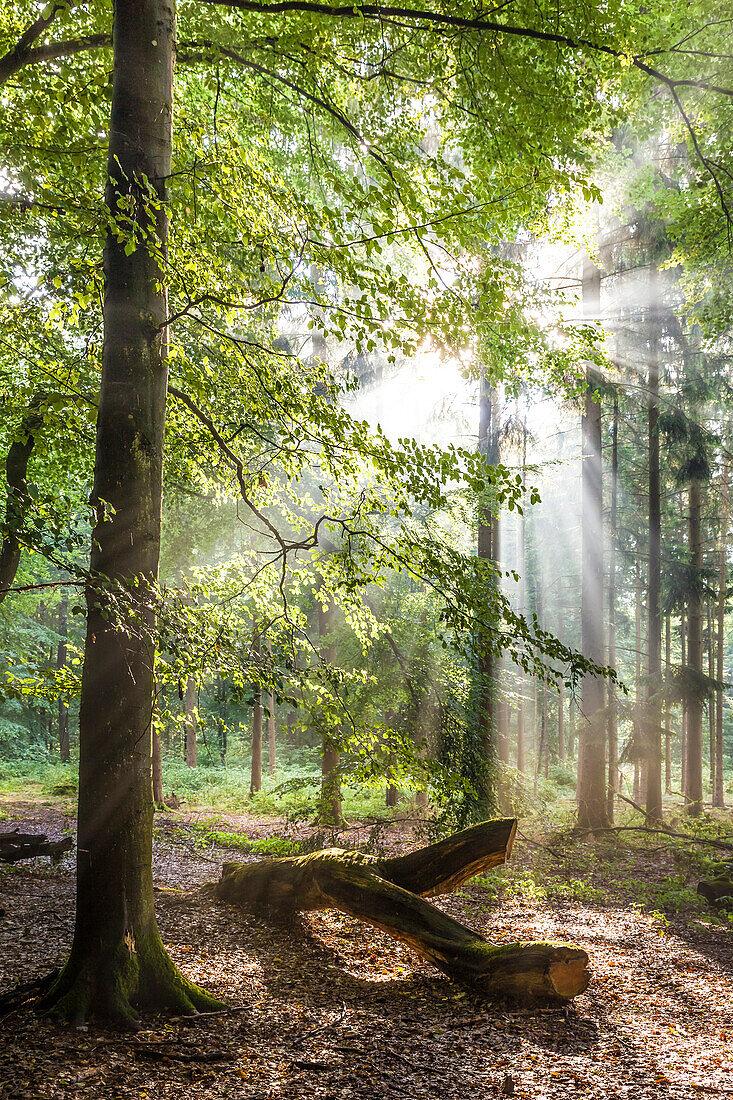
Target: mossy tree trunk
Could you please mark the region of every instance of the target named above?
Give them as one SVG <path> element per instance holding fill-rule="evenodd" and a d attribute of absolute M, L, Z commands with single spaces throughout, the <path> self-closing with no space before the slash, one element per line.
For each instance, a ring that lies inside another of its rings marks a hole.
<path fill-rule="evenodd" d="M 167 241 L 166 182 L 170 174 L 175 0 L 115 0 L 113 36 L 114 63 L 106 201 L 111 220 L 122 227 L 132 218 L 137 243 L 131 252 L 127 232 L 121 241 L 110 231 L 105 246 L 104 341 L 93 498 L 98 514 L 92 542 L 91 574 L 102 579 L 87 590 L 87 634 L 81 693 L 76 926 L 70 959 L 42 1002 L 52 1013 L 79 1022 L 93 1012 L 129 1025 L 135 1022 L 139 1008 L 190 1013 L 216 1002 L 179 974 L 165 950 L 158 931 L 153 905 L 151 746 L 154 650 L 150 636 L 155 620 L 149 584 L 157 579 L 160 543 L 162 464 L 167 366 L 166 296 L 161 284 L 160 255 Z M 116 594 L 106 578 L 118 589 L 121 624 L 109 615 Z"/>
<path fill-rule="evenodd" d="M 516 829 L 516 820 L 488 821 L 405 856 L 383 860 L 363 853 L 334 848 L 304 856 L 269 860 L 252 864 L 227 863 L 214 890 L 217 897 L 250 911 L 339 909 L 378 928 L 406 944 L 452 978 L 475 987 L 492 996 L 568 1000 L 585 990 L 589 977 L 587 953 L 573 946 L 541 943 L 494 945 L 427 902 L 425 898 L 454 890 L 472 876 L 504 862 L 511 849 Z"/>

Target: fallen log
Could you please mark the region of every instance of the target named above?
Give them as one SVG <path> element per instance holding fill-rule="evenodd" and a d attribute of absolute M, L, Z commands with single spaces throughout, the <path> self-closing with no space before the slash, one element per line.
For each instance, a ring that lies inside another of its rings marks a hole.
<path fill-rule="evenodd" d="M 589 982 L 588 957 L 584 951 L 571 945 L 540 943 L 493 944 L 430 904 L 425 898 L 453 891 L 469 878 L 504 862 L 510 853 L 516 830 L 515 819 L 486 822 L 405 856 L 385 860 L 359 852 L 333 848 L 298 857 L 270 859 L 255 863 L 225 863 L 213 893 L 221 900 L 252 912 L 310 910 L 337 908 L 374 926 L 409 946 L 451 978 L 477 988 L 489 996 L 566 1001 L 584 991 Z"/>
<path fill-rule="evenodd" d="M 56 863 L 63 855 L 73 847 L 73 837 L 66 837 L 58 841 L 49 842 L 45 834 L 30 834 L 20 833 L 17 829 L 7 833 L 0 834 L 0 861 L 9 863 L 13 863 L 39 856 L 48 856 Z"/>

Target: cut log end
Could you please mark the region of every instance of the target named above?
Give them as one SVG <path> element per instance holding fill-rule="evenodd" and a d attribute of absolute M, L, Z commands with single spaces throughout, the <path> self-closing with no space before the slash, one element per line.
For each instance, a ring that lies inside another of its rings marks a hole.
<path fill-rule="evenodd" d="M 564 1000 L 568 1000 L 584 992 L 588 987 L 590 980 L 589 957 L 582 949 L 571 947 L 561 947 L 556 950 L 557 958 L 548 965 L 548 978 L 558 997 Z"/>
<path fill-rule="evenodd" d="M 501 946 L 479 941 L 473 945 L 469 966 L 464 970 L 466 959 L 456 960 L 458 964 L 451 975 L 472 984 L 489 996 L 524 1001 L 566 1002 L 585 991 L 590 981 L 589 961 L 586 952 L 574 946 L 543 943 L 518 943 Z"/>

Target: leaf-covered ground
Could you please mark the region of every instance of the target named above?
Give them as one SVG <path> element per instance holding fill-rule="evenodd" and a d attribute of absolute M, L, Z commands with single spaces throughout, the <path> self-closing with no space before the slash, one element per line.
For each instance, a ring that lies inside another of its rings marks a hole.
<path fill-rule="evenodd" d="M 521 871 L 513 889 L 503 888 L 500 875 L 437 902 L 458 918 L 499 942 L 533 938 L 575 941 L 589 951 L 593 972 L 592 986 L 566 1010 L 492 1006 L 448 981 L 388 937 L 334 911 L 309 915 L 291 926 L 274 926 L 197 896 L 182 898 L 161 889 L 157 905 L 163 937 L 180 969 L 232 1006 L 228 1014 L 190 1019 L 147 1018 L 139 1034 L 120 1034 L 93 1024 L 80 1030 L 56 1025 L 24 1008 L 0 1020 L 0 1096 L 2 1100 L 86 1097 L 111 1099 L 196 1097 L 258 1100 L 421 1098 L 447 1100 L 508 1095 L 525 1098 L 683 1098 L 733 1095 L 730 1053 L 733 1036 L 733 937 L 727 927 L 710 925 L 693 912 L 669 919 L 637 904 L 623 892 L 635 874 L 660 882 L 674 871 L 667 852 L 636 848 L 606 865 L 589 844 L 579 851 L 575 891 L 521 891 L 515 887 L 540 859 L 549 868 L 554 858 L 543 849 L 519 843 L 514 850 Z M 43 859 L 0 870 L 0 991 L 41 975 L 64 959 L 73 931 L 73 864 L 69 857 L 55 870 Z M 233 856 L 231 850 L 211 843 L 210 830 L 255 838 L 284 834 L 282 822 L 231 816 L 203 823 L 200 815 L 159 815 L 156 830 L 156 876 L 160 887 L 192 887 L 218 876 L 218 863 Z M 72 822 L 58 806 L 5 802 L 2 831 L 17 823 L 57 838 Z M 375 835 L 367 828 L 346 834 L 350 844 L 380 843 L 397 852 L 416 842 L 405 822 Z"/>

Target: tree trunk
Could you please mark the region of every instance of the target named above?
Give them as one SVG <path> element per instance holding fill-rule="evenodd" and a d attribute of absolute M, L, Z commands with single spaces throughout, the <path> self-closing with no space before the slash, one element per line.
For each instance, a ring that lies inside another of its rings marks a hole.
<path fill-rule="evenodd" d="M 730 513 L 729 463 L 726 459 L 724 465 L 721 492 L 721 520 L 718 553 L 717 643 L 717 679 L 721 684 L 724 679 L 725 612 L 727 580 L 727 542 Z M 715 764 L 715 781 L 712 799 L 714 808 L 725 808 L 723 775 L 724 761 L 723 711 L 724 691 L 721 687 L 716 693 Z"/>
<path fill-rule="evenodd" d="M 516 766 L 519 773 L 524 774 L 526 770 L 525 721 L 525 701 L 526 679 L 521 668 L 517 665 L 517 693 L 518 697 L 516 727 Z M 517 596 L 517 611 L 524 615 L 526 599 L 526 520 L 525 509 L 522 507 L 522 514 L 518 517 L 516 530 L 517 536 L 516 556 L 517 560 L 517 571 L 519 576 Z M 522 453 L 521 474 L 523 483 L 526 471 L 527 443 L 526 418 L 522 423 Z M 515 412 L 517 419 L 519 415 L 517 401 Z"/>
<path fill-rule="evenodd" d="M 157 580 L 160 544 L 162 465 L 167 369 L 166 299 L 158 256 L 167 239 L 166 182 L 170 175 L 175 0 L 117 0 L 114 11 L 112 99 L 106 201 L 114 226 L 133 218 L 140 236 L 133 252 L 110 231 L 105 244 L 104 336 L 93 497 L 96 513 L 91 556 L 91 575 L 109 578 L 127 598 L 93 583 L 87 589 L 87 633 L 81 692 L 76 921 L 73 945 L 68 962 L 42 1002 L 48 1010 L 79 1023 L 92 1012 L 132 1025 L 137 1019 L 136 1007 L 191 1013 L 217 1003 L 180 975 L 164 949 L 155 920 L 152 869 L 151 717 L 153 701 L 154 651 L 149 638 L 154 626 L 154 607 L 149 585 Z M 150 203 L 148 187 L 154 190 L 156 202 Z M 157 241 L 150 247 L 152 225 Z"/>
<path fill-rule="evenodd" d="M 699 816 L 703 807 L 702 761 L 703 723 L 703 700 L 700 691 L 690 692 L 687 707 L 687 724 L 686 811 L 693 816 Z M 689 594 L 688 609 L 688 665 L 698 683 L 702 680 L 702 613 L 701 598 L 696 585 Z M 700 480 L 694 479 L 689 484 L 689 512 L 688 523 L 690 560 L 694 576 L 698 578 L 702 565 L 701 509 L 702 486 Z"/>
<path fill-rule="evenodd" d="M 587 955 L 578 948 L 545 944 L 492 945 L 423 899 L 453 890 L 472 876 L 504 862 L 511 849 L 517 822 L 509 820 L 483 823 L 409 855 L 383 860 L 360 852 L 335 849 L 252 864 L 226 863 L 214 891 L 220 899 L 251 911 L 273 910 L 284 911 L 336 908 L 369 923 L 405 943 L 453 979 L 473 987 L 490 996 L 567 1001 L 584 990 L 588 983 Z"/>
<path fill-rule="evenodd" d="M 687 699 L 683 695 L 681 719 L 681 758 L 680 789 L 684 799 L 687 789 Z M 681 667 L 685 669 L 687 662 L 686 650 L 687 636 L 687 623 L 684 607 L 681 612 L 680 625 Z"/>
<path fill-rule="evenodd" d="M 564 686 L 562 680 L 559 687 L 558 706 L 558 761 L 560 766 L 563 767 L 565 763 L 565 726 L 564 703 Z"/>
<path fill-rule="evenodd" d="M 260 683 L 254 683 L 254 700 L 252 725 L 250 797 L 261 790 L 262 782 L 262 745 L 263 723 L 262 689 Z M 256 623 L 253 627 L 252 646 L 253 660 L 255 664 L 259 665 L 261 654 L 261 639 Z"/>
<path fill-rule="evenodd" d="M 581 648 L 584 655 L 602 665 L 604 661 L 603 594 L 602 471 L 601 407 L 589 371 L 582 422 L 582 553 Z M 606 725 L 604 712 L 605 686 L 602 677 L 584 676 L 581 687 L 581 722 L 579 730 L 579 749 L 577 798 L 579 827 L 589 829 L 602 828 L 608 825 L 606 789 Z M 586 259 L 583 266 L 583 303 L 585 316 L 597 319 L 600 315 L 600 272 L 590 260 Z"/>
<path fill-rule="evenodd" d="M 642 693 L 641 688 L 642 652 L 641 625 L 641 614 L 642 610 L 641 595 L 641 581 L 640 566 L 637 558 L 635 565 L 636 574 L 635 583 L 635 701 L 633 727 L 634 757 L 634 769 L 633 798 L 637 803 L 641 801 L 641 753 L 642 749 L 641 720 Z"/>
<path fill-rule="evenodd" d="M 650 298 L 648 390 L 648 554 L 647 631 L 647 697 L 645 713 L 646 805 L 646 818 L 651 824 L 662 820 L 662 805 L 661 686 L 661 522 L 659 421 L 659 343 L 658 272 L 656 266 L 650 267 Z"/>
<path fill-rule="evenodd" d="M 339 828 L 344 825 L 340 781 L 340 754 L 337 743 L 331 736 L 328 730 L 322 729 L 322 781 L 320 803 L 318 814 L 318 824 Z M 321 659 L 325 663 L 332 664 L 336 658 L 332 637 L 335 626 L 335 606 L 331 597 L 329 603 L 324 606 L 319 602 L 318 617 Z"/>
<path fill-rule="evenodd" d="M 158 725 L 154 724 L 152 734 L 152 781 L 153 801 L 155 806 L 162 807 L 163 803 L 163 785 L 162 756 L 160 738 L 157 726 Z"/>
<path fill-rule="evenodd" d="M 616 580 L 618 489 L 618 438 L 619 414 L 618 393 L 614 390 L 612 420 L 611 495 L 609 544 L 610 545 L 608 599 L 608 662 L 611 667 L 616 666 Z M 607 813 L 610 824 L 614 821 L 615 798 L 618 788 L 618 712 L 616 683 L 609 679 L 607 687 L 608 716 L 607 721 L 608 753 L 607 797 Z"/>
<path fill-rule="evenodd" d="M 58 631 L 60 639 L 57 650 L 57 658 L 56 667 L 59 672 L 65 667 L 67 656 L 68 602 L 68 596 L 66 590 L 62 588 L 58 616 Z M 60 758 L 63 763 L 68 763 L 70 759 L 69 714 L 68 707 L 62 695 L 59 695 L 58 704 L 58 733 Z"/>
<path fill-rule="evenodd" d="M 17 437 L 9 447 L 5 465 L 6 469 L 7 496 L 2 539 L 0 546 L 0 604 L 6 598 L 15 578 L 20 560 L 21 550 L 20 536 L 31 501 L 28 491 L 27 478 L 28 465 L 35 443 L 37 434 L 43 426 L 44 410 L 50 394 L 38 391 L 31 399 L 17 431 Z"/>
<path fill-rule="evenodd" d="M 275 775 L 277 766 L 276 759 L 275 722 L 275 701 L 273 691 L 267 691 L 267 717 L 266 721 L 268 748 L 268 775 Z M 267 645 L 270 668 L 270 673 L 272 673 L 272 646 L 269 639 Z"/>
<path fill-rule="evenodd" d="M 197 730 L 198 724 L 197 693 L 196 680 L 190 676 L 186 680 L 184 733 L 185 743 L 185 762 L 189 768 L 197 768 Z"/>
<path fill-rule="evenodd" d="M 489 811 L 494 798 L 494 766 L 497 753 L 497 674 L 496 659 L 491 647 L 491 639 L 484 630 L 479 629 L 477 637 L 477 666 L 476 715 L 480 748 L 480 773 L 472 778 L 476 787 L 481 814 Z M 479 408 L 478 450 L 487 464 L 494 465 L 498 462 L 498 409 L 495 389 L 483 373 L 480 381 Z M 496 525 L 488 500 L 479 500 L 477 522 L 477 558 L 494 564 Z"/>
<path fill-rule="evenodd" d="M 672 794 L 672 765 L 671 742 L 671 710 L 668 700 L 665 704 L 665 716 L 664 720 L 665 732 L 665 793 Z M 666 680 L 669 684 L 671 669 L 671 615 L 667 614 L 665 628 L 665 662 Z"/>
<path fill-rule="evenodd" d="M 713 792 L 715 788 L 715 699 L 712 694 L 708 701 L 708 758 L 710 762 L 710 804 L 713 805 Z M 711 680 L 715 680 L 715 634 L 713 625 L 712 606 L 708 598 L 708 674 Z"/>

